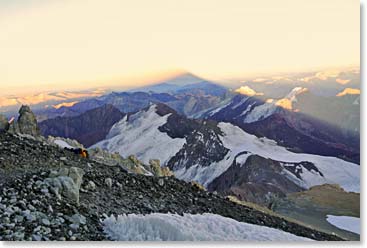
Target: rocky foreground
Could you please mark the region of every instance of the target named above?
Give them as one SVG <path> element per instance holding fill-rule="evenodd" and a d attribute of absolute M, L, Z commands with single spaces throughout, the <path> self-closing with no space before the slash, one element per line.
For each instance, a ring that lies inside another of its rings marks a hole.
<path fill-rule="evenodd" d="M 320 232 L 253 208 L 237 204 L 224 197 L 206 191 L 194 184 L 184 182 L 172 177 L 166 177 L 146 176 L 127 172 L 124 168 L 117 165 L 105 164 L 84 158 L 35 138 L 6 133 L 0 135 L 0 240 L 32 240 L 37 241 L 46 240 L 108 240 L 103 232 L 102 220 L 111 215 L 136 213 L 145 214 L 156 212 L 165 213 L 212 213 L 232 218 L 239 221 L 277 228 L 301 236 L 317 240 L 343 240 L 337 236 Z"/>

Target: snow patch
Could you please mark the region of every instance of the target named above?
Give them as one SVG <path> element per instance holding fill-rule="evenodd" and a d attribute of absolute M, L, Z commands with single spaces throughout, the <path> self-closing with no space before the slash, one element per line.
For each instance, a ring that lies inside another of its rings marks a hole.
<path fill-rule="evenodd" d="M 273 102 L 267 102 L 263 104 L 255 107 L 245 118 L 244 121 L 244 123 L 250 123 L 258 121 L 266 118 L 273 114 L 276 111 L 277 107 Z"/>
<path fill-rule="evenodd" d="M 74 147 L 70 145 L 66 142 L 63 140 L 56 139 L 55 141 L 54 139 L 54 143 L 58 145 L 59 147 L 64 148 L 74 149 L 76 147 Z"/>
<path fill-rule="evenodd" d="M 251 108 L 253 105 L 254 104 L 249 104 L 245 110 L 239 115 L 241 116 L 246 115 L 251 109 Z"/>
<path fill-rule="evenodd" d="M 210 112 L 209 113 L 210 116 L 212 116 L 217 113 L 221 110 L 229 106 L 232 102 L 230 101 L 221 106 L 215 109 Z"/>
<path fill-rule="evenodd" d="M 360 234 L 360 218 L 348 216 L 341 216 L 327 215 L 327 219 L 326 220 L 331 224 L 337 227 L 338 228 L 349 231 L 355 233 Z"/>
<path fill-rule="evenodd" d="M 134 214 L 126 215 L 120 215 L 116 218 L 112 216 L 103 220 L 104 231 L 110 239 L 120 241 L 226 241 L 296 241 L 310 241 L 312 240 L 276 229 L 247 223 L 239 222 L 235 220 L 218 215 L 206 213 L 199 215 L 185 214 L 182 216 L 175 214 L 168 214 L 155 213 L 147 215 Z"/>
<path fill-rule="evenodd" d="M 245 98 L 241 99 L 241 101 L 236 104 L 230 108 L 235 109 L 237 108 L 246 102 L 249 98 L 247 97 L 243 97 Z"/>

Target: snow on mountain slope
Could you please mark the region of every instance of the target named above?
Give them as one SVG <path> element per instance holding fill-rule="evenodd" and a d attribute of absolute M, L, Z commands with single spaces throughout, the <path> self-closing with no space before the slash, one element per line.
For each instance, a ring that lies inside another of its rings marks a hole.
<path fill-rule="evenodd" d="M 234 164 L 244 165 L 248 157 L 252 155 L 257 155 L 263 158 L 278 161 L 275 173 L 280 170 L 281 176 L 290 180 L 303 189 L 327 183 L 340 185 L 347 191 L 359 192 L 360 183 L 360 166 L 337 158 L 290 152 L 284 147 L 279 146 L 275 141 L 264 138 L 258 138 L 254 135 L 250 135 L 238 127 L 228 123 L 220 122 L 193 120 L 179 115 L 165 105 L 152 105 L 147 109 L 124 118 L 112 127 L 106 139 L 94 145 L 110 152 L 116 152 L 125 157 L 134 153 L 143 163 L 148 163 L 150 159 L 159 159 L 162 166 L 167 166 L 172 169 L 177 178 L 187 181 L 195 180 L 207 187 L 212 181 L 223 174 Z"/>
<path fill-rule="evenodd" d="M 185 144 L 185 138 L 172 138 L 165 133 L 158 130 L 158 128 L 166 123 L 169 115 L 161 116 L 156 113 L 156 105 L 151 105 L 147 111 L 141 111 L 128 117 L 126 116 L 112 127 L 106 139 L 92 146 L 92 148 L 97 147 L 108 150 L 110 152 L 117 152 L 124 157 L 134 154 L 144 163 L 148 163 L 150 159 L 159 159 L 162 165 L 166 163 L 170 158 L 176 154 L 179 149 Z"/>
<path fill-rule="evenodd" d="M 292 173 L 284 169 L 283 173 L 298 185 L 304 188 L 308 188 L 315 185 L 319 185 L 327 183 L 340 185 L 347 191 L 360 192 L 360 166 L 337 158 L 290 152 L 285 148 L 277 145 L 275 141 L 264 138 L 258 138 L 245 132 L 238 127 L 231 124 L 222 122 L 217 125 L 223 133 L 221 140 L 225 148 L 230 150 L 222 161 L 214 162 L 209 166 L 205 167 L 198 165 L 187 168 L 182 168 L 174 173 L 177 177 L 186 180 L 194 180 L 199 182 L 206 186 L 229 168 L 237 155 L 242 152 L 249 152 L 241 156 L 241 161 L 244 162 L 246 157 L 252 154 L 256 154 L 263 157 L 287 163 L 293 163 L 307 161 L 313 163 L 321 173 L 301 167 L 303 165 L 298 165 L 302 170 L 301 179 Z"/>
<path fill-rule="evenodd" d="M 277 106 L 273 103 L 275 102 L 267 102 L 263 104 L 255 107 L 251 112 L 246 111 L 248 113 L 244 119 L 244 123 L 250 123 L 255 122 L 259 120 L 264 119 L 269 116 L 273 114 L 277 109 Z"/>
<path fill-rule="evenodd" d="M 360 166 L 337 158 L 314 155 L 309 154 L 295 153 L 289 151 L 284 147 L 278 146 L 275 141 L 264 138 L 258 138 L 245 132 L 240 128 L 228 123 L 219 123 L 220 129 L 224 132 L 224 136 L 222 140 L 224 146 L 232 151 L 248 151 L 266 158 L 270 158 L 274 160 L 285 162 L 298 162 L 307 161 L 313 163 L 320 171 L 325 176 L 323 177 L 318 174 L 308 170 L 303 170 L 301 176 L 305 185 L 300 185 L 308 188 L 312 186 L 327 183 L 336 183 L 341 185 L 347 191 L 360 192 L 360 179 L 359 175 L 360 171 Z"/>
<path fill-rule="evenodd" d="M 116 218 L 112 216 L 103 220 L 104 231 L 110 239 L 117 241 L 225 241 L 223 240 L 232 241 L 301 241 L 312 241 L 309 239 L 302 237 L 273 228 L 240 222 L 219 215 L 206 213 L 200 215 L 186 214 L 182 216 L 175 214 L 152 213 L 148 215 L 138 215 L 134 214 L 126 215 L 120 215 Z"/>
<path fill-rule="evenodd" d="M 263 104 L 256 107 L 250 112 L 249 112 L 244 120 L 245 123 L 251 123 L 260 120 L 264 119 L 269 116 L 276 112 L 279 106 L 280 107 L 284 109 L 290 110 L 294 109 L 292 104 L 297 101 L 297 95 L 307 91 L 307 89 L 305 88 L 300 87 L 296 87 L 284 98 L 280 99 L 276 101 L 267 101 Z"/>

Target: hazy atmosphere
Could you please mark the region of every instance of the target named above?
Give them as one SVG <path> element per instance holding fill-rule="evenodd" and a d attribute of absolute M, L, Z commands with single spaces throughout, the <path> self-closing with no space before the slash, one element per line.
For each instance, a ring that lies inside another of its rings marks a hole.
<path fill-rule="evenodd" d="M 159 0 L 153 1 L 106 1 L 87 0 L 73 1 L 8 0 L 0 2 L 0 90 L 2 95 L 29 91 L 116 85 L 125 86 L 140 84 L 176 71 L 184 70 L 212 80 L 266 73 L 300 71 L 339 66 L 359 66 L 359 1 L 336 0 L 312 1 L 295 0 L 263 1 L 236 0 L 222 1 L 218 0 L 184 1 Z"/>

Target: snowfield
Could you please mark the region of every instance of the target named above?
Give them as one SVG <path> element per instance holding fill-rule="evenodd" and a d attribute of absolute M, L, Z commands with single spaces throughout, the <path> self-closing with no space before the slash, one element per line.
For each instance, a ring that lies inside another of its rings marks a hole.
<path fill-rule="evenodd" d="M 121 156 L 126 157 L 130 155 L 135 155 L 144 163 L 148 164 L 150 159 L 159 159 L 162 165 L 163 165 L 182 148 L 186 140 L 178 138 L 173 139 L 165 133 L 159 131 L 158 128 L 166 123 L 167 119 L 170 115 L 161 116 L 156 113 L 156 106 L 152 104 L 147 111 L 142 111 L 130 116 L 128 121 L 126 116 L 112 127 L 105 140 L 99 142 L 91 147 L 94 148 L 99 147 L 113 153 L 114 152 L 118 152 Z"/>
<path fill-rule="evenodd" d="M 121 241 L 226 241 L 310 241 L 312 240 L 306 238 L 297 236 L 277 229 L 240 222 L 235 220 L 218 215 L 206 213 L 201 215 L 184 214 L 184 216 L 173 214 L 168 214 L 155 213 L 147 215 L 134 214 L 126 215 L 120 215 L 116 218 L 112 216 L 103 220 L 104 230 L 105 234 L 112 240 Z"/>
<path fill-rule="evenodd" d="M 338 228 L 352 232 L 358 234 L 360 234 L 360 218 L 347 216 L 339 216 L 327 215 L 327 221 Z"/>

